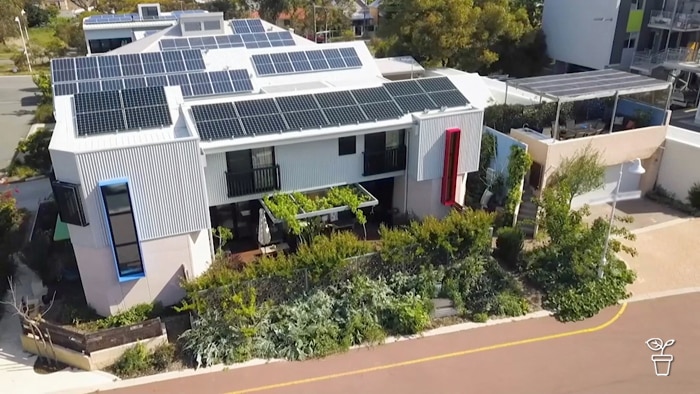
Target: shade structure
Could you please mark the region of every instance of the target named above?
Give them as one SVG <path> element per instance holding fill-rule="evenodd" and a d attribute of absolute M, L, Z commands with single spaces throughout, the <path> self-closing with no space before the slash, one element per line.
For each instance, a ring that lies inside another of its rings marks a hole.
<path fill-rule="evenodd" d="M 271 243 L 271 237 L 270 228 L 267 219 L 265 211 L 262 207 L 259 211 L 258 239 L 259 243 L 262 247 Z"/>
<path fill-rule="evenodd" d="M 557 101 L 564 102 L 579 101 L 598 98 L 612 97 L 616 95 L 623 95 L 665 90 L 671 86 L 670 82 L 612 69 L 605 69 L 578 73 L 560 74 L 509 80 L 505 83 L 509 86 Z"/>

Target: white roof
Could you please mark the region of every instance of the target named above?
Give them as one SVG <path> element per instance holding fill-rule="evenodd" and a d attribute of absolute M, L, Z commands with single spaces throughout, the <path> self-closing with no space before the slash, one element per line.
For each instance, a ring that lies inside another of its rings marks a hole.
<path fill-rule="evenodd" d="M 495 104 L 495 100 L 489 88 L 484 81 L 485 78 L 476 73 L 468 73 L 458 70 L 446 68 L 439 68 L 441 69 L 429 70 L 426 76 L 448 76 L 456 86 L 462 90 L 465 96 L 473 106 L 483 109 L 491 105 Z"/>
<path fill-rule="evenodd" d="M 381 65 L 394 63 L 422 69 L 413 59 L 401 58 L 375 60 L 364 42 L 360 41 L 319 44 L 294 35 L 297 46 L 252 49 L 234 48 L 202 50 L 206 71 L 246 69 L 250 76 L 254 91 L 248 93 L 216 96 L 183 98 L 180 88 L 173 86 L 165 88 L 173 125 L 166 128 L 84 136 L 76 136 L 72 96 L 57 96 L 54 100 L 55 112 L 57 124 L 50 146 L 52 150 L 83 152 L 122 148 L 175 141 L 182 139 L 200 139 L 190 113 L 191 106 L 197 105 L 294 95 L 380 86 L 387 81 L 382 75 Z M 355 49 L 362 62 L 362 67 L 351 69 L 257 77 L 250 56 L 257 54 L 291 52 L 310 49 L 312 45 L 320 49 L 350 47 Z M 398 119 L 363 124 L 267 135 L 234 138 L 229 140 L 204 141 L 200 143 L 203 150 L 209 151 L 228 150 L 232 147 L 277 144 L 282 144 L 286 141 L 299 141 L 337 134 L 369 132 L 376 129 L 389 130 L 410 127 L 416 115 L 406 115 Z M 154 52 L 159 50 L 159 39 L 181 35 L 179 26 L 174 26 L 105 54 Z M 473 77 L 466 73 L 442 71 L 468 99 L 481 107 L 482 99 L 475 95 L 471 81 Z M 448 113 L 458 113 L 475 109 L 471 106 L 442 110 Z M 263 21 L 268 30 L 284 30 Z M 233 34 L 229 21 L 225 21 L 227 34 Z M 435 110 L 429 113 L 439 114 L 441 110 Z"/>
<path fill-rule="evenodd" d="M 375 59 L 375 62 L 382 75 L 386 76 L 415 73 L 416 74 L 422 74 L 425 70 L 415 59 L 409 56 L 404 56 L 400 57 L 392 57 Z"/>

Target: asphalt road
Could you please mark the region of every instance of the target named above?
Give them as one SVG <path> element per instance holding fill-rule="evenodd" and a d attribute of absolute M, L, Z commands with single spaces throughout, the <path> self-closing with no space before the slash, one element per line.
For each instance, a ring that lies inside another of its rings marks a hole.
<path fill-rule="evenodd" d="M 584 322 L 563 324 L 549 318 L 536 319 L 391 344 L 369 349 L 362 349 L 320 360 L 294 363 L 277 363 L 206 374 L 108 391 L 112 394 L 177 393 L 218 394 L 222 393 L 325 394 L 381 394 L 392 392 L 407 394 L 443 393 L 534 394 L 677 394 L 696 393 L 700 384 L 700 318 L 696 306 L 700 301 L 700 293 L 684 295 L 632 303 L 625 306 L 611 308 Z M 664 352 L 674 356 L 670 376 L 656 376 L 651 351 L 644 342 L 653 337 L 677 341 Z"/>
<path fill-rule="evenodd" d="M 6 168 L 10 163 L 19 140 L 27 135 L 34 112 L 39 98 L 34 94 L 38 92 L 30 76 L 7 76 L 5 77 L 0 77 L 0 126 L 0 170 Z"/>

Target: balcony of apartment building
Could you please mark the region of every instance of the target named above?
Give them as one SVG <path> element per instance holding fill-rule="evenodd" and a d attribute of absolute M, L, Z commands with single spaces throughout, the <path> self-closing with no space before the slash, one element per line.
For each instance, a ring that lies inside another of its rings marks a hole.
<path fill-rule="evenodd" d="M 696 13 L 684 12 L 685 11 L 676 9 L 676 11 L 658 10 L 652 10 L 649 19 L 648 26 L 652 28 L 663 29 L 674 31 L 683 32 L 700 31 L 700 14 Z"/>
<path fill-rule="evenodd" d="M 658 154 L 666 135 L 670 118 L 669 104 L 671 83 L 669 82 L 615 70 L 602 70 L 573 74 L 556 75 L 507 81 L 510 86 L 544 96 L 553 101 L 539 106 L 556 106 L 556 110 L 541 111 L 551 117 L 541 119 L 540 124 L 529 125 L 509 131 L 512 137 L 526 144 L 534 162 L 530 176 L 530 186 L 535 190 L 540 190 L 546 183 L 546 178 L 555 172 L 563 160 L 586 148 L 599 152 L 604 165 L 614 172 L 614 167 L 633 159 L 650 160 Z M 639 190 L 651 187 L 645 178 L 639 181 Z M 657 166 L 651 163 L 650 168 Z"/>
<path fill-rule="evenodd" d="M 669 69 L 686 69 L 700 66 L 700 51 L 694 47 L 678 47 L 674 48 L 669 48 L 657 51 L 648 49 L 636 52 L 630 68 L 643 72 L 650 73 L 654 68 L 662 66 Z"/>
<path fill-rule="evenodd" d="M 230 198 L 271 192 L 280 189 L 280 166 L 275 163 L 274 149 L 271 147 L 267 148 L 254 149 L 226 152 L 226 169 L 225 174 L 227 190 L 227 194 Z"/>

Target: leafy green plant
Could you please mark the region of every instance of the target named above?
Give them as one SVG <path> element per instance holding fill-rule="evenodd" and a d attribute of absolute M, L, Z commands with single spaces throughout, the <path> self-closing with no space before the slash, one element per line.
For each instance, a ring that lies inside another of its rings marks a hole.
<path fill-rule="evenodd" d="M 53 103 L 43 103 L 38 105 L 35 111 L 34 116 L 34 120 L 33 118 L 34 123 L 42 123 L 46 124 L 55 123 Z"/>
<path fill-rule="evenodd" d="M 51 167 L 51 160 L 48 147 L 52 136 L 52 131 L 48 129 L 39 129 L 25 138 L 19 141 L 16 151 L 22 155 L 22 163 L 23 165 L 32 169 L 38 173 L 45 173 L 49 171 Z"/>
<path fill-rule="evenodd" d="M 212 236 L 218 240 L 218 246 L 217 250 L 220 255 L 224 252 L 224 246 L 233 238 L 233 234 L 232 230 L 223 226 L 217 226 L 216 228 L 211 230 Z"/>
<path fill-rule="evenodd" d="M 471 320 L 476 323 L 484 323 L 488 321 L 488 317 L 489 317 L 487 313 L 476 313 L 471 316 Z"/>
<path fill-rule="evenodd" d="M 498 293 L 495 308 L 492 314 L 499 316 L 503 316 L 514 317 L 526 315 L 530 310 L 530 305 L 524 297 L 520 294 L 515 294 L 511 292 L 503 292 L 499 294 Z"/>
<path fill-rule="evenodd" d="M 688 201 L 691 207 L 692 207 L 697 210 L 700 210 L 700 182 L 695 182 L 691 187 L 688 192 Z"/>
<path fill-rule="evenodd" d="M 400 297 L 394 302 L 390 306 L 384 313 L 383 319 L 384 325 L 389 332 L 400 335 L 411 335 L 419 333 L 427 328 L 430 323 L 430 316 L 425 300 L 419 296 L 412 294 L 408 294 Z"/>
<path fill-rule="evenodd" d="M 507 218 L 511 223 L 516 209 L 521 200 L 522 196 L 522 186 L 523 180 L 532 165 L 532 159 L 528 152 L 522 147 L 516 145 L 512 145 L 508 165 L 508 176 L 506 184 L 507 190 L 505 208 Z"/>
<path fill-rule="evenodd" d="M 519 269 L 519 263 L 524 246 L 524 242 L 525 236 L 523 232 L 520 228 L 504 227 L 497 230 L 497 236 L 495 254 L 501 261 L 513 269 Z"/>
<path fill-rule="evenodd" d="M 153 304 L 141 303 L 119 313 L 98 320 L 82 322 L 77 321 L 73 323 L 77 328 L 86 331 L 96 331 L 104 329 L 121 327 L 139 323 L 155 317 L 162 311 L 162 306 L 157 303 Z"/>
<path fill-rule="evenodd" d="M 141 343 L 137 343 L 137 344 L 126 350 L 112 367 L 112 370 L 118 375 L 124 377 L 131 377 L 141 375 L 151 370 L 150 354 L 147 348 Z"/>
<path fill-rule="evenodd" d="M 176 359 L 176 348 L 174 344 L 170 343 L 166 343 L 155 348 L 152 353 L 150 359 L 150 363 L 155 371 L 164 371 L 168 369 Z"/>

